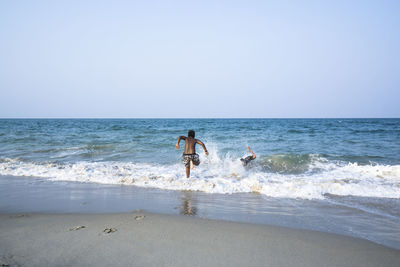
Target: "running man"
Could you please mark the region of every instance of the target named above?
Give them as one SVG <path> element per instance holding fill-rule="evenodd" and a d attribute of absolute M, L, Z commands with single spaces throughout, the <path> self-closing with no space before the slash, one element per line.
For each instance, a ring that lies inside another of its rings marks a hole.
<path fill-rule="evenodd" d="M 250 148 L 248 145 L 248 148 L 249 152 L 253 155 L 248 156 L 243 159 L 243 158 L 240 159 L 242 163 L 242 164 L 245 168 L 252 160 L 256 159 L 256 156 Z"/>
<path fill-rule="evenodd" d="M 199 156 L 196 152 L 195 149 L 195 145 L 198 144 L 202 146 L 206 155 L 208 155 L 209 154 L 204 144 L 204 143 L 199 140 L 194 138 L 195 136 L 195 131 L 189 129 L 188 133 L 188 137 L 183 136 L 179 136 L 177 140 L 176 147 L 178 151 L 180 147 L 179 144 L 181 140 L 185 140 L 185 147 L 184 152 L 182 156 L 182 161 L 186 168 L 186 175 L 188 179 L 190 176 L 190 169 L 193 169 L 195 164 L 197 167 L 200 163 Z"/>

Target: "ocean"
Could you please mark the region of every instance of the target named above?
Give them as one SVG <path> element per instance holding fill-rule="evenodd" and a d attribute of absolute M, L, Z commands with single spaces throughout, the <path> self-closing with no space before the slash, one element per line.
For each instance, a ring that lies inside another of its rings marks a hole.
<path fill-rule="evenodd" d="M 285 211 L 302 220 L 300 227 L 346 234 L 367 239 L 400 249 L 400 119 L 0 119 L 0 176 L 5 177 L 25 177 L 31 186 L 40 181 L 66 188 L 76 182 L 107 188 L 111 185 L 161 192 L 190 192 L 207 203 L 208 212 L 202 212 L 197 206 L 198 214 L 218 218 L 210 209 L 217 208 L 230 219 L 227 214 L 247 214 L 244 206 L 257 200 L 257 208 L 251 209 L 250 222 L 263 223 L 260 219 L 267 214 L 273 215 Z M 197 145 L 196 150 L 200 157 L 201 164 L 192 171 L 190 179 L 186 178 L 184 166 L 181 161 L 184 144 L 183 140 L 179 151 L 175 147 L 178 136 L 187 134 L 188 129 L 196 130 L 196 138 L 204 142 L 209 152 L 209 156 L 205 155 L 201 146 Z M 240 158 L 248 156 L 247 146 L 251 147 L 257 157 L 246 169 L 241 165 Z M 319 220 L 304 221 L 305 216 L 318 216 Z M 2 185 L 12 185 L 13 180 L 3 178 Z M 7 206 L 3 197 L 3 210 Z M 221 201 L 226 204 L 226 210 L 221 205 Z M 217 200 L 209 203 L 208 198 Z"/>

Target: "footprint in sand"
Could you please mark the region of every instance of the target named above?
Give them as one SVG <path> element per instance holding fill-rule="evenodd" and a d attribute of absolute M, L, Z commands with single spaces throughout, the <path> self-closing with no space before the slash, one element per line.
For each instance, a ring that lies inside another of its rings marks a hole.
<path fill-rule="evenodd" d="M 145 215 L 137 215 L 139 216 L 135 216 L 135 220 L 139 221 L 140 220 L 144 219 L 145 217 Z"/>
<path fill-rule="evenodd" d="M 79 230 L 87 227 L 83 226 L 75 226 L 77 227 L 70 228 L 69 231 L 74 231 Z"/>
<path fill-rule="evenodd" d="M 116 232 L 118 230 L 115 228 L 106 228 L 102 231 L 105 233 L 107 233 L 107 234 Z"/>
<path fill-rule="evenodd" d="M 14 255 L 9 255 L 11 254 L 7 255 L 0 256 L 0 267 L 6 267 L 17 266 L 21 266 L 17 264 L 14 259 Z"/>

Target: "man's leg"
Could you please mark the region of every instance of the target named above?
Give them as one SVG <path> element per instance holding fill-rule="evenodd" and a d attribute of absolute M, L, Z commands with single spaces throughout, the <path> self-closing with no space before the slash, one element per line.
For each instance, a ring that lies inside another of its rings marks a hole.
<path fill-rule="evenodd" d="M 186 175 L 188 179 L 190 176 L 190 166 L 186 166 Z"/>
<path fill-rule="evenodd" d="M 194 169 L 193 160 L 190 160 L 190 169 L 193 170 Z"/>

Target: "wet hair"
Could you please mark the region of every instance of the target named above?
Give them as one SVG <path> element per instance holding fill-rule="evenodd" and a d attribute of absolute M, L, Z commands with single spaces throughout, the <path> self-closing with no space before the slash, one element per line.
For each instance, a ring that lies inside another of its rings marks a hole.
<path fill-rule="evenodd" d="M 195 131 L 193 130 L 189 130 L 188 133 L 188 137 L 190 137 L 194 138 L 195 136 Z"/>

